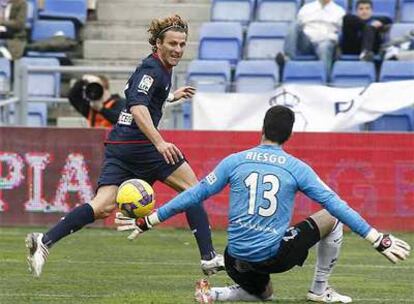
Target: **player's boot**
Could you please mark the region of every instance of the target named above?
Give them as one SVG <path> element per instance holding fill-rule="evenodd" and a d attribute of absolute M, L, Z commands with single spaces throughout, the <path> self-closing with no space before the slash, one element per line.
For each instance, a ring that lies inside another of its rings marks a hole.
<path fill-rule="evenodd" d="M 207 279 L 201 279 L 196 282 L 195 288 L 195 292 L 194 296 L 197 303 L 203 303 L 207 304 L 214 303 L 211 291 L 210 285 Z"/>
<path fill-rule="evenodd" d="M 26 246 L 29 250 L 29 253 L 27 257 L 27 261 L 29 266 L 29 270 L 35 277 L 39 277 L 42 273 L 42 269 L 47 259 L 49 252 L 47 246 L 42 243 L 43 233 L 29 233 L 26 237 Z"/>
<path fill-rule="evenodd" d="M 208 276 L 212 275 L 220 271 L 225 269 L 224 259 L 223 255 L 219 254 L 216 254 L 215 257 L 210 260 L 201 260 L 201 268 L 204 274 Z"/>
<path fill-rule="evenodd" d="M 348 296 L 342 295 L 337 292 L 332 288 L 328 287 L 323 294 L 319 295 L 316 294 L 310 291 L 308 292 L 307 296 L 307 300 L 315 302 L 332 303 L 351 303 L 353 299 Z"/>

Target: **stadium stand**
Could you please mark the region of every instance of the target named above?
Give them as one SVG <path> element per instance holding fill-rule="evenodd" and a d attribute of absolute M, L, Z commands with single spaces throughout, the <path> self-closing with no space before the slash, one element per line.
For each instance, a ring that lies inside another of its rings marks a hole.
<path fill-rule="evenodd" d="M 247 31 L 246 42 L 246 59 L 274 59 L 278 53 L 283 51 L 284 44 L 284 40 L 288 30 L 288 23 L 261 22 L 252 22 L 249 26 Z"/>
<path fill-rule="evenodd" d="M 410 22 L 414 23 L 414 0 L 400 0 L 400 21 L 403 22 Z"/>
<path fill-rule="evenodd" d="M 397 0 L 373 0 L 373 9 L 374 15 L 379 16 L 386 16 L 394 20 L 396 19 L 397 5 Z M 353 11 L 354 13 L 356 9 L 356 5 L 357 1 L 353 1 Z"/>
<path fill-rule="evenodd" d="M 253 19 L 253 15 L 255 4 L 255 0 L 213 0 L 211 8 L 211 21 L 235 21 L 243 23 L 241 24 L 246 24 Z"/>
<path fill-rule="evenodd" d="M 349 2 L 352 2 L 352 0 L 348 1 L 349 0 L 334 0 L 336 4 L 340 5 L 342 7 L 347 11 L 349 10 Z M 312 2 L 315 0 L 305 0 L 304 3 L 307 3 Z"/>
<path fill-rule="evenodd" d="M 219 93 L 228 92 L 231 78 L 231 70 L 229 62 L 220 60 L 215 61 L 195 60 L 190 63 L 187 72 L 187 83 L 196 87 L 199 92 L 215 92 Z"/>
<path fill-rule="evenodd" d="M 10 88 L 10 78 L 11 74 L 10 65 L 10 61 L 5 58 L 0 58 L 0 95 L 8 92 Z"/>
<path fill-rule="evenodd" d="M 414 80 L 414 61 L 384 61 L 382 65 L 379 80 L 380 82 L 384 82 L 402 80 Z"/>
<path fill-rule="evenodd" d="M 327 81 L 327 77 L 324 65 L 322 61 L 292 61 L 287 62 L 284 68 L 283 75 L 283 82 L 286 83 L 316 84 L 324 85 Z"/>
<path fill-rule="evenodd" d="M 333 66 L 330 84 L 336 87 L 351 87 L 366 86 L 373 82 L 375 82 L 376 78 L 376 73 L 375 66 L 373 62 L 358 61 L 355 62 L 351 61 L 336 61 Z"/>
<path fill-rule="evenodd" d="M 35 19 L 37 19 L 37 12 L 38 8 L 37 5 L 37 1 L 28 0 L 27 3 L 27 11 L 26 24 L 26 28 L 30 30 L 32 27 Z"/>
<path fill-rule="evenodd" d="M 31 37 L 33 41 L 39 41 L 50 38 L 60 32 L 64 34 L 66 37 L 74 39 L 76 38 L 75 26 L 74 26 L 73 22 L 66 20 L 35 20 L 33 27 L 32 35 Z"/>
<path fill-rule="evenodd" d="M 390 30 L 389 37 L 390 40 L 392 40 L 400 38 L 409 34 L 410 31 L 414 30 L 414 23 L 396 23 L 394 24 L 393 24 Z"/>
<path fill-rule="evenodd" d="M 199 59 L 206 60 L 228 60 L 233 66 L 241 59 L 242 55 L 243 35 L 242 37 L 242 27 L 240 23 L 230 22 L 211 22 L 209 23 L 204 23 L 201 28 L 200 32 L 199 53 Z"/>
<path fill-rule="evenodd" d="M 60 94 L 60 84 L 61 78 L 60 73 L 37 73 L 29 73 L 28 86 L 28 92 L 29 96 L 46 97 L 58 97 Z M 54 66 L 59 66 L 59 61 L 54 58 L 37 58 L 23 57 L 21 60 L 21 64 L 25 65 L 29 65 Z"/>
<path fill-rule="evenodd" d="M 301 4 L 301 0 L 257 0 L 257 6 L 256 19 L 259 21 L 287 22 L 291 22 L 291 21 L 295 20 L 296 14 Z"/>
<path fill-rule="evenodd" d="M 414 131 L 414 109 L 411 107 L 405 108 L 394 112 L 385 114 L 376 120 L 367 124 L 367 129 L 370 131 Z"/>
<path fill-rule="evenodd" d="M 279 73 L 278 68 L 275 61 L 265 60 L 243 60 L 238 63 L 236 68 L 235 77 L 235 91 L 241 93 L 260 93 L 270 91 L 274 89 L 277 84 L 279 80 Z"/>
<path fill-rule="evenodd" d="M 74 20 L 81 25 L 85 23 L 87 14 L 87 0 L 62 0 L 58 1 L 54 0 L 44 0 L 44 8 L 39 13 L 39 17 L 45 19 L 61 19 Z"/>

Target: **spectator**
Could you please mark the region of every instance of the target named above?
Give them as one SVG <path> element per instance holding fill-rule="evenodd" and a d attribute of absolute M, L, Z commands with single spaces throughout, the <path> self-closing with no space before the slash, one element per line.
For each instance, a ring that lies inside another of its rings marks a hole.
<path fill-rule="evenodd" d="M 414 60 L 414 29 L 413 29 L 404 35 L 396 38 L 383 45 L 382 49 L 385 51 L 384 60 L 395 60 L 410 61 Z"/>
<path fill-rule="evenodd" d="M 3 12 L 0 16 L 0 39 L 6 39 L 6 47 L 0 47 L 0 53 L 4 56 L 10 60 L 20 59 L 23 55 L 24 51 L 27 41 L 27 36 L 25 27 L 27 11 L 27 4 L 25 0 L 8 0 Z"/>
<path fill-rule="evenodd" d="M 77 80 L 70 90 L 69 95 L 69 100 L 73 107 L 83 116 L 87 119 L 90 127 L 102 127 L 106 128 L 110 127 L 117 122 L 119 114 L 125 106 L 126 101 L 118 95 L 111 95 L 109 88 L 109 80 L 104 76 L 84 75 L 81 80 Z"/>
<path fill-rule="evenodd" d="M 356 15 L 348 14 L 344 16 L 343 21 L 341 48 L 343 54 L 358 54 L 360 59 L 366 61 L 372 61 L 375 54 L 379 52 L 383 38 L 383 34 L 389 29 L 392 22 L 390 18 L 383 16 L 373 17 L 373 4 L 371 0 L 358 0 L 356 4 Z"/>
<path fill-rule="evenodd" d="M 315 54 L 318 58 L 324 62 L 327 71 L 330 71 L 335 50 L 338 40 L 338 33 L 342 24 L 342 19 L 345 14 L 344 9 L 338 5 L 332 0 L 316 0 L 316 1 L 306 4 L 299 10 L 296 22 L 290 30 L 285 41 L 285 52 L 288 57 L 294 58 L 298 55 L 306 55 Z"/>
<path fill-rule="evenodd" d="M 96 13 L 97 7 L 97 1 L 99 0 L 88 0 L 88 15 L 87 19 L 90 21 L 96 21 L 97 19 L 97 11 Z"/>

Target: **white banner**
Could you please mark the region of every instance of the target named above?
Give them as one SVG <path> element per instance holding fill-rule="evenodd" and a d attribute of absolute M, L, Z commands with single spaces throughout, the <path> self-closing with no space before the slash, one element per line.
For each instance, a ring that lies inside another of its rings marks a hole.
<path fill-rule="evenodd" d="M 414 105 L 414 80 L 383 83 L 374 83 L 367 87 L 351 88 L 335 88 L 317 85 L 287 84 L 281 86 L 274 91 L 262 94 L 250 94 L 228 93 L 224 94 L 206 93 L 197 93 L 193 100 L 193 129 L 198 130 L 261 130 L 264 115 L 269 107 L 277 104 L 291 107 L 296 114 L 295 131 L 334 131 L 349 130 L 363 123 L 375 120 L 383 114 Z"/>

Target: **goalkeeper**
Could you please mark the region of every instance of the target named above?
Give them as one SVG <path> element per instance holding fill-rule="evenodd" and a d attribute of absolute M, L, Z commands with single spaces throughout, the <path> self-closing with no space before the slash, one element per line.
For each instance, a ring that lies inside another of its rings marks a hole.
<path fill-rule="evenodd" d="M 317 244 L 317 259 L 314 277 L 307 296 L 309 301 L 329 303 L 349 303 L 353 300 L 348 296 L 340 294 L 329 285 L 328 280 L 337 261 L 340 251 L 343 233 L 343 223 L 369 242 L 377 250 L 393 263 L 406 259 L 411 249 L 407 243 L 391 235 L 381 233 L 371 226 L 319 178 L 310 166 L 284 151 L 281 146 L 290 138 L 294 121 L 294 113 L 288 108 L 281 106 L 274 106 L 267 111 L 264 120 L 261 144 L 251 149 L 230 155 L 221 162 L 211 173 L 195 186 L 184 192 L 147 217 L 135 220 L 117 214 L 116 221 L 119 231 L 132 230 L 130 240 L 158 224 L 217 193 L 229 184 L 231 188 L 228 219 L 228 243 L 225 253 L 225 265 L 227 273 L 237 285 L 228 287 L 210 288 L 206 280 L 199 281 L 196 290 L 196 300 L 201 303 L 210 303 L 214 301 L 264 301 L 273 299 L 273 291 L 269 274 L 285 272 L 296 266 L 302 266 L 306 259 L 310 248 Z M 294 196 L 299 190 L 310 198 L 319 203 L 324 209 L 312 215 L 301 222 L 289 228 L 294 206 Z"/>

